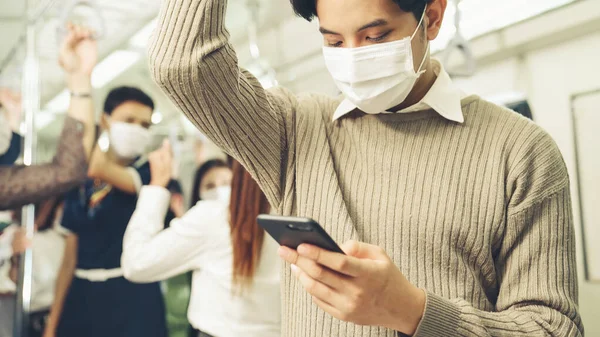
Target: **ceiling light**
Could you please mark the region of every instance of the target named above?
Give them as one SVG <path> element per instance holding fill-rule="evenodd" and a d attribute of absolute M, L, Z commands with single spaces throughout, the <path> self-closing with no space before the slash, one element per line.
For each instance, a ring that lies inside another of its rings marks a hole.
<path fill-rule="evenodd" d="M 40 113 L 36 114 L 35 119 L 35 129 L 40 130 L 51 124 L 55 119 L 55 115 L 51 112 L 45 111 L 40 111 Z"/>
<path fill-rule="evenodd" d="M 141 57 L 139 53 L 131 51 L 117 50 L 108 56 L 99 64 L 95 68 L 92 75 L 92 86 L 95 88 L 101 88 L 110 82 L 138 61 Z"/>
<path fill-rule="evenodd" d="M 51 100 L 47 103 L 44 109 L 45 110 L 52 113 L 62 113 L 68 110 L 70 99 L 69 90 L 65 89 L 62 91 Z"/>
<path fill-rule="evenodd" d="M 157 24 L 157 19 L 154 19 L 151 21 L 141 29 L 129 40 L 129 44 L 133 47 L 140 48 L 146 48 L 149 42 L 149 40 Z"/>

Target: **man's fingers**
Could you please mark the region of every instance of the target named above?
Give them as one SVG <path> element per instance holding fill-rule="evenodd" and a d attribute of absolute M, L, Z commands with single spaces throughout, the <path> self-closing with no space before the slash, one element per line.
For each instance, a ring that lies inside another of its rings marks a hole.
<path fill-rule="evenodd" d="M 339 308 L 345 308 L 347 301 L 342 294 L 313 279 L 297 267 L 292 269 L 293 273 L 309 294 L 311 295 L 313 302 L 323 310 L 334 317 L 340 319 L 345 320 L 346 317 Z"/>
<path fill-rule="evenodd" d="M 367 271 L 365 265 L 361 260 L 354 257 L 328 251 L 312 245 L 303 244 L 298 247 L 298 254 L 314 261 L 332 270 L 342 274 L 354 277 L 358 276 Z"/>
<path fill-rule="evenodd" d="M 312 301 L 319 307 L 324 311 L 334 317 L 340 319 L 338 318 L 342 316 L 340 311 L 328 303 L 314 296 L 312 296 Z"/>
<path fill-rule="evenodd" d="M 361 259 L 368 259 L 379 260 L 387 256 L 387 255 L 383 249 L 377 246 L 357 241 L 351 240 L 346 242 L 340 247 L 348 256 L 352 256 Z"/>
<path fill-rule="evenodd" d="M 300 256 L 299 256 L 296 261 L 295 265 L 312 278 L 326 285 L 335 290 L 340 290 L 345 288 L 346 284 L 345 282 L 348 276 L 335 272 L 319 264 L 313 260 Z"/>
<path fill-rule="evenodd" d="M 301 269 L 295 265 L 292 265 L 292 271 L 293 273 L 309 294 L 327 303 L 336 303 L 341 295 L 331 288 L 324 284 L 314 279 L 307 274 Z"/>
<path fill-rule="evenodd" d="M 282 246 L 278 247 L 278 252 L 279 256 L 287 262 L 293 265 L 296 264 L 298 257 L 298 253 L 294 250 L 288 247 Z"/>

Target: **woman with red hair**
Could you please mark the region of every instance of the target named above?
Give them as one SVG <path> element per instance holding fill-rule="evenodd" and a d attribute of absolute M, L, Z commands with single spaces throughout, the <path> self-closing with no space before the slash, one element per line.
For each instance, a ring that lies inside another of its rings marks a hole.
<path fill-rule="evenodd" d="M 187 317 L 199 336 L 214 336 L 225 337 L 242 336 L 271 337 L 280 336 L 280 314 L 279 263 L 276 253 L 278 246 L 256 223 L 256 215 L 269 212 L 270 207 L 265 196 L 248 172 L 237 161 L 232 163 L 233 176 L 230 200 L 204 197 L 182 217 L 172 221 L 168 229 L 164 229 L 161 221 L 169 206 L 170 194 L 165 187 L 171 177 L 171 155 L 168 143 L 161 149 L 150 155 L 152 179 L 151 185 L 142 187 L 137 207 L 125 234 L 121 264 L 126 278 L 134 282 L 155 282 L 189 271 L 193 271 L 192 291 Z"/>

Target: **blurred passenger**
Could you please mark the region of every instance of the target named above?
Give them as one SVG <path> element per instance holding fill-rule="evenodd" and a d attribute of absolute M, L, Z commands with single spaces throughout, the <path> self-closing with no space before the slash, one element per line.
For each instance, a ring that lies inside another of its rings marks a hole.
<path fill-rule="evenodd" d="M 62 260 L 65 242 L 59 221 L 62 217 L 62 198 L 53 198 L 36 206 L 36 218 L 35 225 L 36 231 L 31 242 L 32 256 L 32 281 L 30 309 L 28 322 L 29 326 L 29 337 L 39 337 L 43 335 L 50 308 L 54 300 L 55 286 Z M 26 244 L 24 230 L 20 230 L 15 234 L 14 243 L 15 251 Z M 18 258 L 13 258 L 13 280 L 16 284 L 16 275 L 18 264 Z"/>
<path fill-rule="evenodd" d="M 103 131 L 108 133 L 109 149 L 105 153 L 97 144 L 88 167 L 90 179 L 81 186 L 68 193 L 65 202 L 62 226 L 71 233 L 67 237 L 64 257 L 56 289 L 56 298 L 49 318 L 45 336 L 74 337 L 137 337 L 163 337 L 167 336 L 163 297 L 158 283 L 135 284 L 124 279 L 120 263 L 124 231 L 136 206 L 137 194 L 141 187 L 151 181 L 150 165 L 141 156 L 151 140 L 150 128 L 154 104 L 151 98 L 139 89 L 130 87 L 120 87 L 112 90 L 105 99 L 101 125 Z"/>
<path fill-rule="evenodd" d="M 97 60 L 97 49 L 96 42 L 90 38 L 91 34 L 88 30 L 70 25 L 68 29 L 69 33 L 62 45 L 60 55 L 60 62 L 67 75 L 67 82 L 71 95 L 71 102 L 54 159 L 51 163 L 31 166 L 0 166 L 0 209 L 8 209 L 42 201 L 54 195 L 60 195 L 85 181 L 88 164 L 88 158 L 92 150 L 95 139 L 95 130 L 93 108 L 91 98 L 91 84 L 89 79 Z M 17 133 L 18 124 L 21 107 L 19 95 L 3 90 L 0 94 L 0 105 L 7 109 L 9 123 L 0 120 L 0 165 L 12 165 L 20 153 L 20 139 Z M 8 124 L 12 125 L 12 131 L 7 129 Z"/>
<path fill-rule="evenodd" d="M 190 208 L 195 207 L 200 200 L 212 200 L 220 198 L 225 200 L 229 200 L 229 193 L 231 189 L 232 174 L 231 165 L 219 159 L 213 159 L 205 162 L 196 170 L 192 190 Z"/>
<path fill-rule="evenodd" d="M 240 336 L 271 337 L 280 336 L 280 312 L 279 263 L 276 256 L 277 244 L 265 235 L 256 222 L 256 216 L 261 213 L 268 213 L 270 206 L 257 184 L 238 162 L 233 162 L 233 180 L 230 187 L 225 185 L 232 176 L 224 162 L 210 161 L 198 170 L 195 199 L 201 200 L 181 218 L 173 220 L 170 227 L 162 231 L 161 221 L 169 205 L 169 192 L 165 187 L 170 178 L 171 156 L 168 143 L 162 149 L 151 154 L 150 159 L 153 178 L 150 185 L 143 187 L 137 207 L 125 235 L 122 265 L 126 278 L 138 282 L 152 282 L 193 270 L 192 292 L 188 312 L 189 321 L 197 330 L 197 336 L 235 337 Z"/>
<path fill-rule="evenodd" d="M 169 278 L 163 282 L 165 294 L 165 300 L 167 315 L 167 322 L 170 337 L 188 337 L 190 330 L 190 326 L 187 314 L 191 288 L 192 272 L 187 272 Z M 194 183 L 191 194 L 192 202 L 190 208 L 194 206 L 199 199 L 200 185 L 205 189 L 214 186 L 225 186 L 230 187 L 231 179 L 231 171 L 229 166 L 220 160 L 213 160 L 197 169 L 194 178 Z M 180 186 L 171 182 L 168 188 L 171 195 L 170 209 L 178 218 L 182 217 L 185 212 L 182 192 Z"/>
<path fill-rule="evenodd" d="M 35 218 L 35 231 L 32 240 L 28 240 L 24 230 L 19 227 L 21 210 L 15 210 L 13 224 L 4 229 L 0 235 L 0 243 L 6 248 L 6 240 L 11 242 L 9 255 L 3 248 L 0 254 L 0 293 L 4 294 L 0 298 L 3 326 L 0 331 L 12 330 L 12 323 L 17 279 L 20 255 L 26 248 L 31 247 L 32 251 L 32 273 L 31 296 L 28 332 L 30 337 L 42 336 L 45 324 L 54 296 L 54 287 L 62 259 L 62 254 L 64 250 L 64 239 L 59 230 L 57 219 L 61 217 L 61 211 L 62 203 L 61 198 L 54 198 L 36 205 Z M 0 337 L 12 336 L 12 332 L 8 334 L 0 333 Z"/>

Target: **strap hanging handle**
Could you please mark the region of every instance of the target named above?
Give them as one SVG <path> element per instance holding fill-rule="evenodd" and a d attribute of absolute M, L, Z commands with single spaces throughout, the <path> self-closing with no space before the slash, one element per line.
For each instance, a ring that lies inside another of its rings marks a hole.
<path fill-rule="evenodd" d="M 105 36 L 106 28 L 102 13 L 96 2 L 92 0 L 74 0 L 64 8 L 60 16 L 58 31 L 58 35 L 59 43 L 63 40 L 67 33 L 66 27 L 68 22 L 69 22 L 77 11 L 83 8 L 92 13 L 85 18 L 86 19 L 94 18 L 96 25 L 86 27 L 94 30 L 93 39 L 99 40 Z M 77 24 L 84 24 L 87 22 L 74 22 Z"/>
<path fill-rule="evenodd" d="M 468 42 L 461 33 L 460 28 L 460 24 L 462 19 L 461 15 L 461 11 L 459 7 L 461 0 L 454 0 L 455 8 L 455 18 L 454 23 L 456 32 L 454 37 L 449 42 L 442 55 L 442 62 L 452 77 L 468 77 L 474 75 L 476 71 L 476 60 Z M 454 50 L 458 50 L 463 57 L 464 61 L 461 67 L 455 68 L 450 67 L 450 57 Z"/>

